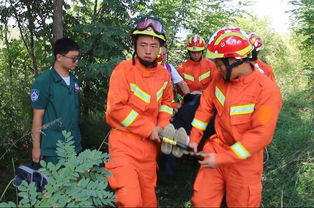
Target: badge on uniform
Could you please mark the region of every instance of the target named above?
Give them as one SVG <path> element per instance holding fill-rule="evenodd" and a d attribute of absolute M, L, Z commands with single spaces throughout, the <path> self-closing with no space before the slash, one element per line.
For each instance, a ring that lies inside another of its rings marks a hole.
<path fill-rule="evenodd" d="M 76 95 L 80 90 L 80 89 L 79 85 L 75 82 L 74 86 L 75 90 Z"/>
<path fill-rule="evenodd" d="M 39 97 L 39 90 L 37 89 L 31 89 L 31 94 L 30 95 L 32 103 L 33 102 L 37 101 Z"/>

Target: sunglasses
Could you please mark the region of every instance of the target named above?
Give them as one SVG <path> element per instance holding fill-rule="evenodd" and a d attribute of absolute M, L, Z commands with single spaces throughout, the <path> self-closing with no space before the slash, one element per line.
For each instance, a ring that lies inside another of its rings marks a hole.
<path fill-rule="evenodd" d="M 78 62 L 81 58 L 80 56 L 70 57 L 65 55 L 61 55 L 64 57 L 72 60 L 73 64 L 74 63 Z"/>
<path fill-rule="evenodd" d="M 164 31 L 162 23 L 158 20 L 156 19 L 152 19 L 151 17 L 147 17 L 139 21 L 139 23 L 137 24 L 135 29 L 138 30 L 145 30 L 149 27 L 151 27 L 156 33 L 160 35 L 160 34 L 164 34 Z"/>

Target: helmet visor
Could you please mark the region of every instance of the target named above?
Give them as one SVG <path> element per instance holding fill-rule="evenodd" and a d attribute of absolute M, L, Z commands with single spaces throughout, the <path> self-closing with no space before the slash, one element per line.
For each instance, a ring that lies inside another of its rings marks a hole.
<path fill-rule="evenodd" d="M 158 20 L 146 17 L 147 18 L 143 19 L 137 24 L 135 29 L 140 31 L 145 30 L 149 27 L 151 27 L 156 33 L 160 35 L 160 34 L 164 34 L 164 31 L 162 23 Z"/>

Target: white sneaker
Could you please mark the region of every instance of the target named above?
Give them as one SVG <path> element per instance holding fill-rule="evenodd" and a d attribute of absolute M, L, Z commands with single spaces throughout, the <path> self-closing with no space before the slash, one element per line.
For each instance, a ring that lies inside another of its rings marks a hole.
<path fill-rule="evenodd" d="M 171 124 L 170 124 L 164 128 L 161 133 L 161 136 L 166 137 L 170 139 L 174 139 L 175 133 L 175 129 L 173 125 Z M 168 155 L 170 154 L 172 149 L 172 145 L 168 143 L 162 141 L 161 146 L 161 152 L 163 152 L 163 153 Z"/>
<path fill-rule="evenodd" d="M 174 139 L 175 140 L 181 143 L 188 145 L 188 143 L 189 143 L 187 134 L 184 128 L 182 127 L 177 130 L 176 130 L 175 134 Z M 184 150 L 182 148 L 174 146 L 172 150 L 172 154 L 176 157 L 178 158 L 182 157 L 182 156 L 184 152 Z"/>

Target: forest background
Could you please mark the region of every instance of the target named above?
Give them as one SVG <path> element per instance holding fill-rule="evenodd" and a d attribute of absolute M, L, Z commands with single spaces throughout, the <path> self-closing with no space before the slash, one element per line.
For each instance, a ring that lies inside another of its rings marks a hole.
<path fill-rule="evenodd" d="M 32 110 L 29 96 L 30 88 L 35 77 L 42 72 L 50 68 L 53 61 L 51 50 L 54 40 L 63 36 L 71 37 L 80 44 L 82 58 L 75 73 L 81 83 L 81 127 L 84 148 L 98 149 L 102 142 L 101 151 L 107 152 L 106 138 L 109 130 L 104 121 L 104 116 L 109 77 L 115 65 L 122 60 L 130 58 L 133 52 L 132 45 L 129 35 L 136 19 L 140 16 L 146 14 L 157 16 L 164 22 L 169 50 L 168 58 L 170 63 L 176 66 L 187 58 L 186 43 L 185 37 L 195 33 L 201 35 L 208 42 L 209 37 L 218 29 L 227 25 L 239 26 L 248 33 L 255 32 L 264 40 L 264 50 L 260 53 L 259 58 L 272 66 L 284 100 L 284 104 L 273 140 L 265 156 L 265 169 L 263 179 L 263 207 L 314 207 L 314 202 L 313 109 L 314 31 L 314 0 L 292 0 L 288 3 L 294 6 L 289 12 L 292 24 L 290 34 L 280 34 L 271 27 L 268 18 L 261 19 L 252 14 L 246 13 L 244 9 L 251 1 L 242 1 L 236 5 L 230 0 L 157 0 L 153 1 L 137 0 L 79 0 L 75 1 L 51 0 L 44 1 L 30 0 L 0 0 L 0 138 L 0 201 L 15 200 L 15 189 L 11 186 L 3 193 L 1 193 L 14 176 L 15 167 L 21 164 L 31 163 L 31 131 Z M 160 180 L 157 192 L 160 206 L 187 207 L 191 205 L 189 201 L 192 193 L 192 186 L 197 168 L 180 164 L 178 168 L 176 181 L 165 178 Z"/>

